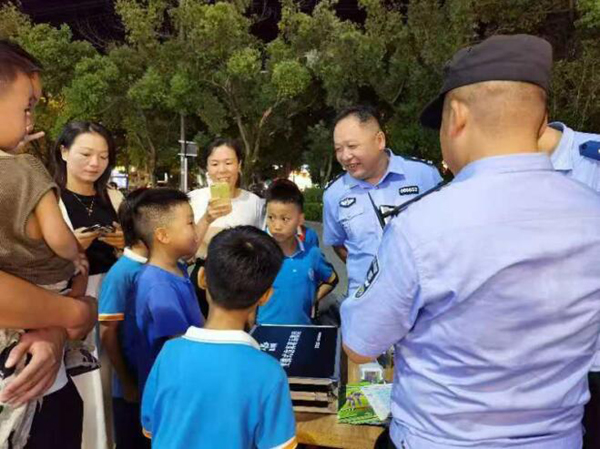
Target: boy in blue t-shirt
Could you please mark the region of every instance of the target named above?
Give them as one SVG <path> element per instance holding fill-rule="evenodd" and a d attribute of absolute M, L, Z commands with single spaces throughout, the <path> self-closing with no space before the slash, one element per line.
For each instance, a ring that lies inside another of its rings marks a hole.
<path fill-rule="evenodd" d="M 135 335 L 132 355 L 137 372 L 139 391 L 143 392 L 146 379 L 155 360 L 165 342 L 171 338 L 184 334 L 190 326 L 202 326 L 203 320 L 196 295 L 185 265 L 179 262 L 195 254 L 199 243 L 194 220 L 193 212 L 186 194 L 174 189 L 159 188 L 145 190 L 137 200 L 132 212 L 135 232 L 149 249 L 149 261 L 137 277 L 134 305 L 133 335 Z"/>
<path fill-rule="evenodd" d="M 250 226 L 239 226 L 223 231 L 213 238 L 209 246 L 206 263 L 198 275 L 199 285 L 206 290 L 210 308 L 205 328 L 191 327 L 183 337 L 167 342 L 148 377 L 142 403 L 142 423 L 146 434 L 152 438 L 153 446 L 163 449 L 200 448 L 253 449 L 274 448 L 287 449 L 296 447 L 295 422 L 286 374 L 276 359 L 261 351 L 257 342 L 244 331 L 254 314 L 258 305 L 267 302 L 272 292 L 272 284 L 281 265 L 283 256 L 277 244 L 264 232 Z"/>
<path fill-rule="evenodd" d="M 113 368 L 112 393 L 113 422 L 115 433 L 116 449 L 149 449 L 150 446 L 147 439 L 143 437 L 139 418 L 140 412 L 140 401 L 136 376 L 130 360 L 125 355 L 131 353 L 132 337 L 126 330 L 125 322 L 135 318 L 126 312 L 131 308 L 136 278 L 147 261 L 147 249 L 143 242 L 136 236 L 133 223 L 132 210 L 138 197 L 146 189 L 138 189 L 127 196 L 120 206 L 118 213 L 124 236 L 126 247 L 123 255 L 111 268 L 103 281 L 99 298 L 99 312 L 100 332 L 103 350 L 106 351 Z"/>
<path fill-rule="evenodd" d="M 294 324 L 298 325 L 311 324 L 311 312 L 314 305 L 333 290 L 339 279 L 333 267 L 326 259 L 318 247 L 308 247 L 298 238 L 297 231 L 304 223 L 303 204 L 303 196 L 294 182 L 284 179 L 273 181 L 266 194 L 267 222 L 268 232 L 272 235 L 285 255 L 284 262 L 274 284 L 274 295 L 266 305 L 259 307 L 257 321 L 261 324 Z"/>

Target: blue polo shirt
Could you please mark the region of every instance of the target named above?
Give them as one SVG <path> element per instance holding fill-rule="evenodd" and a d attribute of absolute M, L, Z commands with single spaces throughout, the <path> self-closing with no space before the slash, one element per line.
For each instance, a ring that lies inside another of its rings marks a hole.
<path fill-rule="evenodd" d="M 296 447 L 295 422 L 286 374 L 276 359 L 261 351 L 256 341 L 247 333 L 237 330 L 211 330 L 191 327 L 183 337 L 168 342 L 159 356 L 148 378 L 142 401 L 142 424 L 146 435 L 152 438 L 152 446 L 163 449 L 201 448 L 254 449 L 291 449 Z"/>
<path fill-rule="evenodd" d="M 274 293 L 266 304 L 258 308 L 257 323 L 262 324 L 311 324 L 311 310 L 316 298 L 317 290 L 320 284 L 327 281 L 333 273 L 333 267 L 326 259 L 318 247 L 306 248 L 302 242 L 298 240 L 297 250 L 293 256 L 286 256 L 273 285 Z"/>
<path fill-rule="evenodd" d="M 164 343 L 169 339 L 185 333 L 190 326 L 201 326 L 204 321 L 202 317 L 193 285 L 188 276 L 185 266 L 180 266 L 185 276 L 178 276 L 154 265 L 146 265 L 138 276 L 135 297 L 135 342 L 132 353 L 125 355 L 131 360 L 135 360 L 140 391 L 142 392 L 149 372 Z"/>
<path fill-rule="evenodd" d="M 483 158 L 466 165 L 446 187 L 410 205 L 388 224 L 377 257 L 373 262 L 364 283 L 341 307 L 343 343 L 357 354 L 374 358 L 395 345 L 395 369 L 390 433 L 396 446 L 414 449 L 484 448 L 505 449 L 568 449 L 581 447 L 583 410 L 590 397 L 587 376 L 600 343 L 600 202 L 597 193 L 555 171 L 547 155 L 533 153 Z"/>
<path fill-rule="evenodd" d="M 383 232 L 383 226 L 377 215 L 388 211 L 435 187 L 442 179 L 438 171 L 431 163 L 395 155 L 390 150 L 386 150 L 389 157 L 387 171 L 376 185 L 354 178 L 347 173 L 340 177 L 326 188 L 324 195 L 323 224 L 323 240 L 325 245 L 344 246 L 349 251 L 346 263 L 348 278 L 348 293 L 355 291 L 364 281 L 368 269 L 379 248 Z"/>
<path fill-rule="evenodd" d="M 148 259 L 140 256 L 126 247 L 124 253 L 111 268 L 102 282 L 99 299 L 99 322 L 122 321 L 133 318 L 130 314 L 129 319 L 126 314 L 129 304 L 133 302 L 134 287 L 136 279 Z M 132 336 L 123 325 L 119 325 L 118 330 L 119 343 L 123 353 L 130 353 L 133 345 Z M 113 370 L 112 391 L 112 397 L 123 398 L 123 388 L 115 370 Z M 132 371 L 134 366 L 129 366 Z M 130 364 L 127 359 L 126 364 Z"/>

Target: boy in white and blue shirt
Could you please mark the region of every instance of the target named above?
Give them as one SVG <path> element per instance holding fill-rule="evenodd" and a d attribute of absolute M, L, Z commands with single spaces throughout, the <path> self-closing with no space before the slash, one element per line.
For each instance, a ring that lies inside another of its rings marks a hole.
<path fill-rule="evenodd" d="M 137 277 L 147 261 L 147 248 L 135 233 L 132 212 L 137 198 L 144 189 L 140 189 L 131 193 L 122 203 L 118 211 L 119 221 L 123 230 L 126 246 L 123 255 L 111 268 L 103 281 L 99 299 L 99 313 L 100 331 L 103 349 L 107 354 L 113 367 L 112 388 L 112 404 L 116 449 L 145 449 L 150 447 L 148 440 L 143 436 L 139 419 L 140 409 L 137 379 L 132 361 L 132 355 L 134 342 L 126 324 L 135 318 L 131 313 L 135 284 Z"/>
<path fill-rule="evenodd" d="M 313 306 L 317 307 L 320 300 L 333 290 L 339 279 L 333 267 L 325 258 L 318 246 L 309 246 L 297 235 L 304 223 L 303 204 L 303 195 L 295 183 L 286 179 L 280 179 L 273 182 L 266 193 L 266 220 L 268 232 L 275 240 L 285 255 L 283 264 L 274 283 L 274 295 L 266 305 L 259 307 L 257 321 L 262 324 L 305 325 L 312 324 L 311 314 Z"/>
<path fill-rule="evenodd" d="M 213 238 L 209 246 L 205 267 L 201 268 L 198 278 L 199 285 L 206 290 L 209 303 L 209 316 L 203 328 L 190 327 L 184 336 L 167 342 L 158 357 L 147 380 L 142 403 L 142 422 L 145 434 L 152 439 L 153 445 L 162 449 L 179 448 L 226 448 L 231 449 L 266 448 L 289 449 L 297 447 L 294 417 L 286 374 L 276 359 L 262 352 L 254 339 L 244 331 L 254 315 L 258 306 L 267 302 L 272 293 L 272 285 L 281 265 L 283 256 L 275 241 L 263 232 L 251 226 L 240 226 L 223 231 Z"/>

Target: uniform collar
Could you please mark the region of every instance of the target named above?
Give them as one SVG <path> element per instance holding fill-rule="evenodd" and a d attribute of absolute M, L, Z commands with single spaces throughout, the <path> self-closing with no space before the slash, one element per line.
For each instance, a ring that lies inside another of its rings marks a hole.
<path fill-rule="evenodd" d="M 489 173 L 509 173 L 529 171 L 554 170 L 549 157 L 543 153 L 524 153 L 520 154 L 489 157 L 475 161 L 464 167 L 456 176 L 452 182 L 460 182 L 480 174 Z"/>
<path fill-rule="evenodd" d="M 553 165 L 556 170 L 569 171 L 573 169 L 573 161 L 571 157 L 571 147 L 572 149 L 575 134 L 574 131 L 561 122 L 552 122 L 549 126 L 563 133 L 562 134 L 560 141 L 552 153 L 551 160 Z"/>
<path fill-rule="evenodd" d="M 124 250 L 123 255 L 132 260 L 139 263 L 143 264 L 147 263 L 148 259 L 144 257 L 137 254 L 130 249 L 132 248 L 126 247 Z"/>
<path fill-rule="evenodd" d="M 385 173 L 377 185 L 381 184 L 389 175 L 391 173 L 399 174 L 400 175 L 404 175 L 405 173 L 403 161 L 401 157 L 397 156 L 388 148 L 384 150 L 388 156 L 388 165 L 387 169 Z M 345 178 L 345 182 L 349 189 L 358 186 L 369 188 L 375 187 L 369 183 L 365 181 L 354 178 L 350 174 L 346 173 Z"/>
<path fill-rule="evenodd" d="M 184 335 L 184 338 L 192 341 L 208 343 L 223 344 L 237 344 L 250 346 L 260 351 L 260 347 L 256 340 L 247 333 L 240 330 L 218 330 L 202 328 L 190 326 Z"/>

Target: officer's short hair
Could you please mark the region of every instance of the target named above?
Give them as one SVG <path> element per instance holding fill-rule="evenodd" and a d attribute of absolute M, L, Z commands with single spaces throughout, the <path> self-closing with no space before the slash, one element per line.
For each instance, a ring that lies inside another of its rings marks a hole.
<path fill-rule="evenodd" d="M 270 184 L 265 196 L 267 206 L 271 202 L 278 202 L 286 204 L 295 204 L 302 213 L 303 210 L 304 198 L 302 193 L 295 183 L 287 179 L 277 179 Z"/>
<path fill-rule="evenodd" d="M 333 124 L 333 128 L 335 128 L 339 122 L 349 117 L 355 117 L 361 124 L 365 124 L 369 122 L 373 121 L 377 124 L 380 129 L 383 129 L 381 117 L 378 111 L 375 107 L 368 105 L 356 105 L 347 108 L 341 111 L 336 117 Z"/>
<path fill-rule="evenodd" d="M 0 40 L 0 93 L 6 89 L 6 87 L 13 83 L 20 73 L 30 76 L 41 71 L 42 67 L 39 61 L 15 43 L 5 40 Z"/>

